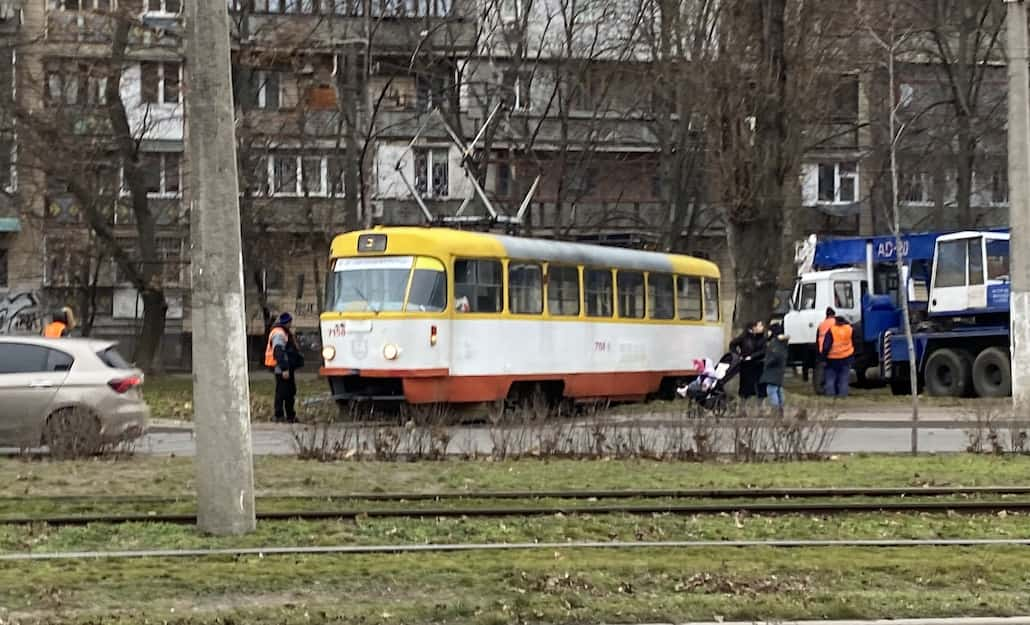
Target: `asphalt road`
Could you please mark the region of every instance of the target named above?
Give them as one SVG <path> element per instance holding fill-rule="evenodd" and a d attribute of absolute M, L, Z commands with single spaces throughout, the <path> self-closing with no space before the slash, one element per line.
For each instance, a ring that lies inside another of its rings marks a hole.
<path fill-rule="evenodd" d="M 858 408 L 843 412 L 836 424 L 832 440 L 826 450 L 831 453 L 888 452 L 906 452 L 910 450 L 911 415 L 904 408 L 889 406 Z M 924 408 L 921 413 L 918 448 L 925 452 L 955 452 L 964 450 L 968 447 L 967 425 L 958 422 L 969 418 L 968 410 L 949 408 Z M 155 422 L 148 435 L 137 444 L 136 451 L 143 454 L 189 456 L 195 454 L 195 442 L 191 427 L 185 423 Z M 662 437 L 682 436 L 690 424 L 673 414 L 658 414 L 614 416 L 610 423 L 634 435 L 658 439 Z M 498 431 L 484 425 L 469 425 L 449 428 L 450 442 L 447 453 L 489 455 L 499 437 Z M 252 434 L 254 454 L 259 455 L 289 455 L 296 452 L 296 429 L 289 425 L 255 424 Z M 565 434 L 587 438 L 593 435 L 592 425 L 572 422 L 563 425 Z M 332 434 L 337 437 L 360 435 L 366 441 L 372 437 L 369 429 L 339 428 Z M 730 451 L 732 444 L 732 422 L 725 422 L 721 428 L 722 451 Z M 508 444 L 532 449 L 532 436 L 520 437 L 514 434 L 507 437 Z"/>

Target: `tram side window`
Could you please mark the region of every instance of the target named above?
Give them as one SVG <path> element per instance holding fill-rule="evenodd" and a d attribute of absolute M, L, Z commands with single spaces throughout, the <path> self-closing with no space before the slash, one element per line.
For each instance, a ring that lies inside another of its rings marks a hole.
<path fill-rule="evenodd" d="M 562 316 L 578 316 L 580 311 L 580 298 L 579 271 L 577 267 L 551 265 L 548 269 L 547 288 L 548 310 L 551 315 Z"/>
<path fill-rule="evenodd" d="M 673 319 L 675 315 L 674 304 L 675 295 L 672 276 L 665 274 L 652 274 L 648 275 L 648 300 L 650 311 L 649 318 L 665 320 Z"/>
<path fill-rule="evenodd" d="M 500 261 L 492 260 L 463 260 L 455 260 L 455 311 L 460 312 L 483 313 L 501 313 L 503 300 L 502 266 Z"/>
<path fill-rule="evenodd" d="M 704 279 L 704 297 L 705 321 L 718 322 L 720 318 L 719 281 L 714 279 Z"/>
<path fill-rule="evenodd" d="M 677 279 L 677 294 L 679 313 L 679 318 L 682 320 L 701 321 L 702 317 L 702 302 L 701 279 L 696 277 L 680 276 Z"/>
<path fill-rule="evenodd" d="M 542 270 L 541 265 L 511 262 L 509 266 L 509 283 L 510 311 L 514 314 L 541 314 L 543 310 L 543 289 Z"/>
<path fill-rule="evenodd" d="M 625 318 L 643 318 L 645 313 L 644 278 L 643 274 L 639 272 L 618 271 L 617 276 L 617 286 L 619 305 L 619 316 Z"/>
<path fill-rule="evenodd" d="M 613 291 L 612 274 L 610 270 L 590 269 L 584 269 L 584 276 L 586 307 L 587 316 L 594 317 L 613 317 L 612 303 L 613 297 Z"/>

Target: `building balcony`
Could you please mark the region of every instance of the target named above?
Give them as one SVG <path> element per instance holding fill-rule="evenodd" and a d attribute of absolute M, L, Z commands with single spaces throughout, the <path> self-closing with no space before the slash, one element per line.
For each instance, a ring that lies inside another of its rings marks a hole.
<path fill-rule="evenodd" d="M 308 51 L 333 51 L 347 45 L 364 44 L 369 36 L 365 34 L 371 31 L 371 44 L 381 55 L 393 52 L 410 54 L 414 49 L 462 51 L 469 50 L 475 45 L 476 27 L 474 21 L 463 17 L 392 17 L 370 18 L 351 16 L 259 13 L 244 15 L 237 13 L 230 18 L 234 47 L 249 46 L 260 49 L 276 49 L 285 47 Z"/>

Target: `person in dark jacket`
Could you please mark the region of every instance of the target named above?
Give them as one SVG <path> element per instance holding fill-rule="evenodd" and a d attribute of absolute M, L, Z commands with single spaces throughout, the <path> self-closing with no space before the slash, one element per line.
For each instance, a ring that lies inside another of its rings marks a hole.
<path fill-rule="evenodd" d="M 771 336 L 766 344 L 763 369 L 759 384 L 764 385 L 769 402 L 782 416 L 785 398 L 783 386 L 788 353 L 789 337 L 782 333 L 782 327 L 774 325 L 771 329 Z"/>
<path fill-rule="evenodd" d="M 292 315 L 284 311 L 270 330 L 265 357 L 265 365 L 274 371 L 276 383 L 274 401 L 274 421 L 281 422 L 295 423 L 297 419 L 295 410 L 296 388 L 295 371 L 303 366 L 303 360 L 296 337 L 292 330 Z"/>
<path fill-rule="evenodd" d="M 729 345 L 730 351 L 734 353 L 741 359 L 739 379 L 739 395 L 741 399 L 747 399 L 752 397 L 765 398 L 764 388 L 760 388 L 759 381 L 762 373 L 765 344 L 765 333 L 766 329 L 762 321 L 756 321 L 749 324 L 745 332 L 733 340 Z"/>

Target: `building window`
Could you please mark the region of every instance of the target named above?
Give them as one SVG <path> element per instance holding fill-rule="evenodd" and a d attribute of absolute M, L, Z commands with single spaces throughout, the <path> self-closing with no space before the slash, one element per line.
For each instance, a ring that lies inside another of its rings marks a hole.
<path fill-rule="evenodd" d="M 17 177 L 15 165 L 16 159 L 16 145 L 12 137 L 4 139 L 0 139 L 0 188 L 9 192 L 14 192 L 17 187 Z"/>
<path fill-rule="evenodd" d="M 531 106 L 531 96 L 530 75 L 526 73 L 513 70 L 507 70 L 503 76 L 503 85 L 505 90 L 508 90 L 508 103 L 512 111 L 528 111 Z"/>
<path fill-rule="evenodd" d="M 282 100 L 281 95 L 281 73 L 277 71 L 259 71 L 254 73 L 257 80 L 257 99 L 256 104 L 258 108 L 275 110 L 280 108 Z"/>
<path fill-rule="evenodd" d="M 329 187 L 329 192 L 332 197 L 343 197 L 345 192 L 344 182 L 345 160 L 340 157 L 331 156 L 327 158 L 327 179 Z"/>
<path fill-rule="evenodd" d="M 532 264 L 512 262 L 509 266 L 509 283 L 510 311 L 514 314 L 541 314 L 543 310 L 543 275 L 541 266 L 537 264 Z"/>
<path fill-rule="evenodd" d="M 996 169 L 992 172 L 991 179 L 991 203 L 997 205 L 1009 205 L 1009 187 L 1007 177 L 1007 170 L 1003 169 Z"/>
<path fill-rule="evenodd" d="M 507 163 L 498 163 L 496 167 L 496 179 L 495 183 L 496 193 L 497 197 L 505 198 L 509 197 L 511 190 L 511 166 Z"/>
<path fill-rule="evenodd" d="M 858 188 L 858 173 L 857 162 L 844 162 L 842 163 L 822 163 L 818 165 L 818 199 L 820 203 L 844 204 L 857 202 Z"/>
<path fill-rule="evenodd" d="M 142 62 L 141 67 L 141 101 L 148 103 L 161 103 L 178 104 L 180 100 L 181 64 L 173 62 Z"/>
<path fill-rule="evenodd" d="M 326 195 L 324 182 L 327 158 L 320 156 L 304 156 L 292 155 L 274 155 L 269 158 L 268 169 L 269 187 L 274 195 L 289 196 L 322 196 Z M 338 192 L 342 196 L 342 177 Z"/>
<path fill-rule="evenodd" d="M 446 75 L 416 75 L 415 85 L 416 105 L 418 111 L 430 111 L 437 107 L 445 107 L 452 87 L 453 78 Z"/>
<path fill-rule="evenodd" d="M 551 315 L 562 316 L 578 316 L 580 311 L 579 284 L 579 269 L 574 266 L 562 266 L 550 265 L 548 269 L 547 286 L 548 310 Z"/>
<path fill-rule="evenodd" d="M 96 67 L 83 63 L 58 63 L 49 65 L 46 71 L 47 88 L 46 93 L 48 101 L 68 105 L 89 105 L 94 106 L 106 104 L 107 77 Z"/>
<path fill-rule="evenodd" d="M 297 194 L 298 173 L 298 157 L 291 155 L 286 156 L 274 156 L 270 159 L 272 171 L 272 182 L 271 186 L 273 194 L 286 195 L 293 195 Z"/>
<path fill-rule="evenodd" d="M 72 11 L 107 11 L 115 7 L 114 0 L 50 0 L 48 4 L 49 10 Z"/>
<path fill-rule="evenodd" d="M 914 173 L 916 174 L 903 175 L 901 183 L 902 185 L 901 191 L 903 200 L 908 203 L 919 204 L 929 204 L 933 203 L 933 176 L 927 173 Z"/>
<path fill-rule="evenodd" d="M 446 17 L 450 12 L 451 0 L 370 0 L 370 12 L 373 17 Z"/>
<path fill-rule="evenodd" d="M 179 14 L 181 10 L 181 0 L 148 0 L 147 5 L 148 11 L 155 13 Z"/>
<path fill-rule="evenodd" d="M 0 248 L 0 288 L 8 288 L 8 250 L 5 248 Z"/>
<path fill-rule="evenodd" d="M 147 153 L 142 156 L 142 164 L 147 196 L 179 197 L 181 189 L 181 182 L 180 165 L 181 155 L 177 153 Z"/>
<path fill-rule="evenodd" d="M 855 75 L 843 75 L 833 93 L 833 107 L 832 116 L 835 121 L 846 122 L 852 122 L 858 119 L 860 90 L 859 77 Z"/>
<path fill-rule="evenodd" d="M 593 167 L 577 167 L 568 177 L 568 191 L 577 195 L 585 195 L 591 192 L 595 187 L 597 176 L 597 168 Z"/>
<path fill-rule="evenodd" d="M 422 198 L 449 198 L 449 164 L 448 160 L 449 154 L 447 148 L 432 148 L 415 150 L 414 166 L 415 170 L 415 188 Z"/>

